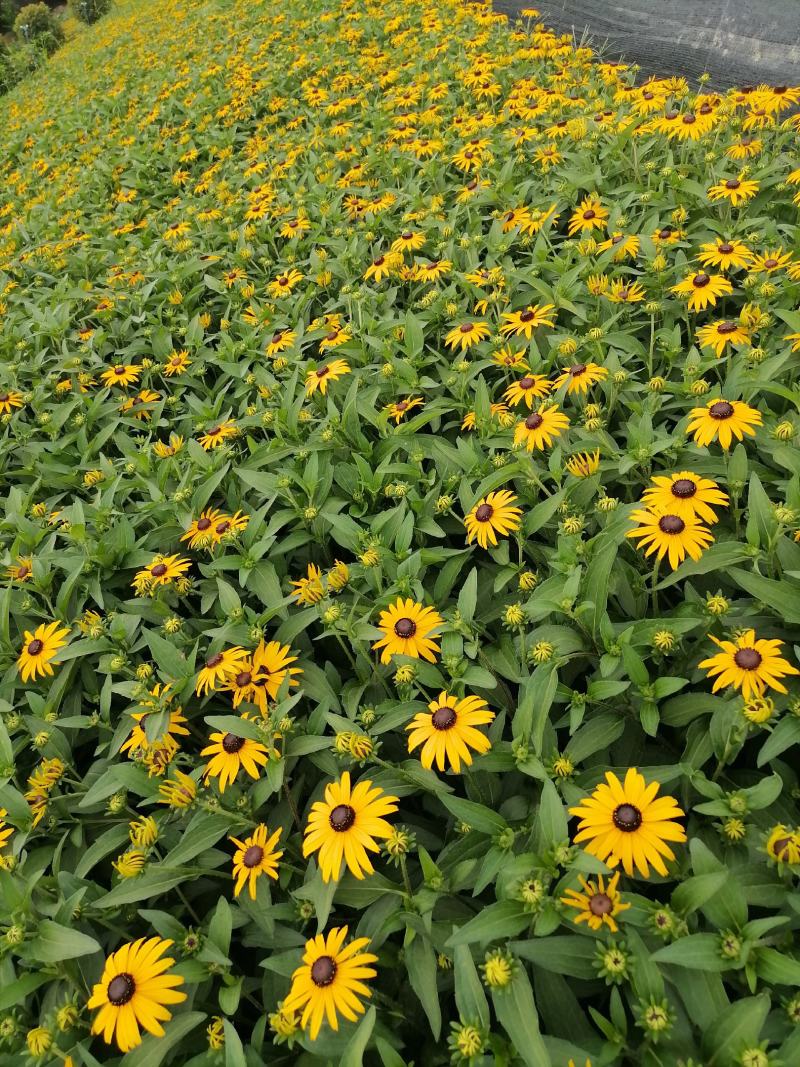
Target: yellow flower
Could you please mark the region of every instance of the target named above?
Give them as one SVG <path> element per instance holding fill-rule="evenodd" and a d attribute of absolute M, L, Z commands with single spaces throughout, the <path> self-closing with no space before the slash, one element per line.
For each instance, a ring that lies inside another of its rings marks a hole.
<path fill-rule="evenodd" d="M 372 645 L 373 650 L 381 649 L 381 663 L 388 664 L 394 655 L 422 658 L 434 663 L 440 649 L 435 640 L 435 633 L 445 622 L 436 610 L 409 599 L 398 598 L 388 609 L 381 612 L 378 625 L 384 636 Z"/>
<path fill-rule="evenodd" d="M 717 320 L 701 327 L 697 333 L 697 339 L 702 347 L 711 348 L 717 358 L 721 357 L 726 347 L 733 344 L 748 344 L 750 340 L 750 331 L 742 324 L 734 320 Z"/>
<path fill-rule="evenodd" d="M 565 895 L 561 898 L 561 903 L 576 909 L 579 913 L 573 918 L 576 924 L 586 922 L 590 929 L 596 931 L 605 926 L 613 933 L 617 933 L 618 927 L 616 920 L 617 914 L 631 907 L 630 903 L 623 903 L 617 888 L 620 872 L 616 872 L 606 885 L 602 876 L 598 876 L 597 881 L 587 880 L 581 876 L 577 876 L 584 892 L 580 893 L 573 889 L 567 889 Z"/>
<path fill-rule="evenodd" d="M 234 422 L 229 420 L 215 425 L 206 431 L 200 436 L 199 441 L 204 450 L 209 451 L 215 449 L 227 439 L 236 436 L 239 432 Z"/>
<path fill-rule="evenodd" d="M 555 390 L 566 384 L 568 394 L 579 393 L 587 393 L 590 386 L 604 380 L 609 376 L 606 368 L 591 362 L 575 364 L 569 367 L 558 376 L 553 384 Z"/>
<path fill-rule="evenodd" d="M 291 594 L 292 598 L 298 603 L 307 606 L 317 603 L 324 597 L 325 591 L 322 583 L 320 567 L 310 562 L 307 567 L 307 575 L 297 580 L 293 580 L 289 583 L 294 587 Z"/>
<path fill-rule="evenodd" d="M 569 420 L 555 405 L 547 406 L 543 405 L 535 412 L 531 412 L 524 421 L 517 424 L 514 435 L 514 441 L 516 445 L 524 444 L 528 451 L 550 447 L 555 438 L 559 437 L 569 425 Z"/>
<path fill-rule="evenodd" d="M 681 296 L 688 298 L 688 306 L 690 310 L 698 311 L 703 310 L 708 306 L 715 306 L 719 297 L 732 293 L 734 288 L 731 283 L 721 275 L 709 274 L 703 271 L 689 275 L 677 285 L 672 287 L 671 291 Z"/>
<path fill-rule="evenodd" d="M 753 198 L 759 190 L 759 183 L 754 180 L 748 180 L 740 177 L 720 181 L 709 188 L 708 193 L 709 198 L 712 202 L 726 199 L 735 207 Z"/>
<path fill-rule="evenodd" d="M 306 395 L 311 396 L 317 390 L 325 396 L 329 382 L 335 381 L 352 371 L 349 365 L 345 360 L 337 359 L 308 372 L 305 385 Z"/>
<path fill-rule="evenodd" d="M 713 480 L 701 477 L 691 471 L 683 470 L 669 476 L 657 475 L 651 478 L 652 485 L 645 490 L 641 502 L 651 509 L 676 515 L 683 519 L 696 517 L 703 522 L 713 524 L 718 521 L 718 517 L 712 506 L 727 506 L 728 498 Z"/>
<path fill-rule="evenodd" d="M 516 406 L 523 402 L 532 410 L 534 400 L 543 398 L 551 392 L 553 387 L 552 383 L 542 375 L 534 374 L 529 374 L 510 384 L 504 392 L 504 399 L 510 404 Z"/>
<path fill-rule="evenodd" d="M 729 685 L 740 691 L 746 701 L 755 696 L 761 697 L 767 687 L 782 693 L 788 692 L 780 679 L 786 676 L 800 674 L 799 670 L 781 657 L 782 642 L 775 639 L 757 639 L 754 630 L 750 629 L 741 634 L 733 641 L 721 641 L 709 634 L 710 638 L 722 651 L 702 661 L 698 666 L 706 671 L 709 677 L 716 677 L 713 686 L 713 693 Z"/>
<path fill-rule="evenodd" d="M 184 575 L 191 565 L 191 560 L 174 555 L 169 556 L 157 555 L 147 567 L 137 572 L 132 584 L 138 596 L 148 595 L 152 596 L 157 588 L 170 584 Z"/>
<path fill-rule="evenodd" d="M 410 397 L 403 400 L 391 403 L 385 409 L 389 417 L 394 419 L 397 424 L 413 409 L 423 404 L 422 398 L 418 397 Z"/>
<path fill-rule="evenodd" d="M 247 886 L 250 898 L 256 900 L 258 878 L 263 874 L 276 881 L 278 875 L 278 862 L 283 855 L 283 851 L 277 851 L 276 845 L 283 831 L 281 827 L 270 835 L 266 825 L 260 823 L 253 832 L 242 841 L 234 837 L 230 838 L 237 847 L 233 860 L 233 877 L 235 881 L 234 896 L 238 897 L 244 887 Z"/>
<path fill-rule="evenodd" d="M 591 476 L 598 471 L 600 462 L 600 450 L 598 449 L 593 453 L 586 452 L 582 453 L 577 453 L 567 459 L 565 466 L 568 472 L 574 476 L 580 478 L 586 478 Z"/>
<path fill-rule="evenodd" d="M 375 871 L 367 852 L 379 853 L 379 847 L 375 840 L 390 838 L 393 826 L 383 817 L 397 811 L 397 797 L 385 793 L 366 778 L 351 788 L 350 774 L 345 770 L 339 781 L 326 784 L 323 800 L 313 802 L 304 836 L 303 855 L 307 857 L 318 851 L 319 864 L 324 882 L 339 880 L 344 864 L 358 880 Z"/>
<path fill-rule="evenodd" d="M 507 490 L 499 490 L 491 493 L 477 502 L 464 519 L 464 523 L 468 531 L 467 544 L 476 539 L 481 548 L 488 548 L 489 543 L 497 546 L 497 535 L 506 536 L 519 528 L 521 522 L 522 510 L 514 506 L 517 499 L 513 493 Z"/>
<path fill-rule="evenodd" d="M 568 235 L 571 237 L 580 232 L 589 232 L 594 228 L 604 229 L 609 215 L 608 209 L 604 208 L 598 199 L 592 196 L 587 196 L 571 216 L 568 226 Z"/>
<path fill-rule="evenodd" d="M 745 435 L 755 436 L 755 427 L 762 425 L 762 416 L 759 411 L 740 401 L 730 401 L 719 398 L 708 402 L 705 408 L 693 408 L 690 413 L 690 421 L 687 426 L 687 432 L 693 434 L 695 443 L 701 446 L 707 446 L 717 438 L 723 449 L 728 450 L 733 440 L 742 440 Z"/>
<path fill-rule="evenodd" d="M 253 779 L 259 779 L 259 767 L 266 765 L 269 757 L 266 747 L 259 742 L 230 733 L 213 732 L 209 739 L 211 743 L 201 750 L 200 756 L 211 756 L 204 772 L 204 778 L 214 777 L 218 779 L 219 788 L 221 793 L 233 783 L 242 769 Z"/>
<path fill-rule="evenodd" d="M 445 341 L 448 348 L 459 348 L 462 352 L 489 337 L 491 332 L 489 327 L 486 323 L 476 322 L 468 322 L 452 328 L 446 336 Z"/>
<path fill-rule="evenodd" d="M 671 568 L 676 569 L 688 555 L 692 560 L 699 560 L 703 552 L 714 540 L 710 532 L 693 516 L 682 518 L 678 515 L 663 511 L 637 510 L 632 513 L 630 519 L 637 526 L 625 535 L 630 538 L 638 539 L 640 548 L 644 547 L 646 556 L 656 553 L 658 562 L 667 555 Z"/>
<path fill-rule="evenodd" d="M 53 676 L 53 667 L 59 664 L 55 657 L 59 650 L 67 644 L 65 639 L 69 634 L 69 629 L 56 621 L 48 624 L 41 624 L 32 632 L 25 630 L 24 635 L 24 642 L 17 661 L 17 665 L 23 682 L 36 680 L 37 676 Z"/>
<path fill-rule="evenodd" d="M 408 741 L 409 753 L 422 744 L 420 759 L 424 768 L 430 769 L 435 762 L 438 769 L 444 772 L 446 760 L 453 772 L 460 773 L 462 764 L 470 766 L 473 760 L 470 749 L 480 754 L 490 751 L 491 745 L 490 739 L 475 727 L 492 722 L 495 716 L 481 697 L 468 696 L 461 699 L 442 691 L 438 698 L 430 702 L 428 712 L 419 712 L 405 729 L 411 732 Z"/>
<path fill-rule="evenodd" d="M 168 804 L 171 808 L 180 809 L 189 807 L 193 802 L 197 794 L 197 785 L 192 778 L 180 771 L 175 770 L 175 779 L 169 779 L 159 784 L 159 802 Z"/>
<path fill-rule="evenodd" d="M 540 305 L 536 304 L 517 312 L 505 313 L 501 316 L 505 320 L 499 331 L 503 336 L 507 337 L 523 335 L 530 340 L 533 330 L 541 326 L 553 327 L 555 323 L 551 314 L 555 309 L 553 304 Z"/>

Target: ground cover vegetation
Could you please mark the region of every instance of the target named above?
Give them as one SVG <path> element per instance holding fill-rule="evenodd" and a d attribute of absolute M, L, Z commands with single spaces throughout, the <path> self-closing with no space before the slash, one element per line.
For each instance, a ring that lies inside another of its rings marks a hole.
<path fill-rule="evenodd" d="M 57 1067 L 292 1064 L 763 1067 L 800 1062 L 798 747 L 800 740 L 800 454 L 798 448 L 800 88 L 765 85 L 722 93 L 620 66 L 548 31 L 531 11 L 516 25 L 475 4 L 356 0 L 235 4 L 144 1 L 119 5 L 0 102 L 0 420 L 3 478 L 0 614 L 0 1063 Z"/>

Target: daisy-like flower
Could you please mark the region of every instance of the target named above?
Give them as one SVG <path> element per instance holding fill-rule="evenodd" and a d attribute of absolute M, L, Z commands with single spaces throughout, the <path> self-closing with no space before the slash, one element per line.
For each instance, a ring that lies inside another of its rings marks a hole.
<path fill-rule="evenodd" d="M 453 772 L 460 773 L 462 763 L 469 767 L 473 761 L 472 751 L 482 755 L 491 749 L 490 739 L 475 727 L 492 722 L 495 716 L 481 697 L 469 696 L 460 699 L 444 691 L 437 698 L 429 703 L 427 712 L 418 713 L 406 727 L 410 734 L 408 738 L 408 749 L 410 753 L 421 744 L 420 761 L 427 770 L 435 764 L 440 771 L 444 771 L 446 761 Z"/>
<path fill-rule="evenodd" d="M 326 784 L 323 800 L 315 802 L 312 806 L 304 836 L 303 855 L 307 857 L 318 851 L 318 861 L 324 882 L 338 881 L 345 865 L 358 880 L 375 871 L 367 852 L 379 853 L 376 840 L 389 838 L 393 832 L 391 824 L 383 817 L 396 812 L 398 798 L 387 794 L 369 780 L 363 780 L 351 787 L 350 772 L 344 772 L 340 780 Z"/>
<path fill-rule="evenodd" d="M 713 508 L 728 506 L 728 496 L 720 490 L 718 485 L 715 481 L 700 476 L 691 471 L 683 470 L 668 476 L 656 475 L 651 478 L 652 485 L 645 490 L 642 497 L 642 503 L 649 509 L 663 513 L 671 513 L 683 519 L 696 518 L 711 525 L 718 521 L 718 517 Z"/>
<path fill-rule="evenodd" d="M 675 569 L 688 556 L 693 560 L 699 560 L 703 551 L 714 541 L 713 534 L 694 517 L 682 518 L 678 515 L 667 512 L 641 509 L 633 512 L 629 518 L 637 526 L 625 535 L 639 541 L 638 548 L 645 548 L 645 557 L 657 552 L 656 557 L 659 561 L 667 556 L 671 567 Z"/>
<path fill-rule="evenodd" d="M 628 304 L 640 302 L 646 299 L 646 292 L 641 284 L 636 281 L 628 281 L 624 279 L 614 279 L 611 283 L 610 290 L 605 294 L 608 300 L 613 303 L 626 303 Z"/>
<path fill-rule="evenodd" d="M 600 253 L 614 249 L 613 260 L 619 262 L 628 257 L 635 259 L 639 252 L 640 238 L 635 235 L 627 235 L 620 232 L 614 232 L 612 236 L 605 241 L 599 244 L 597 250 Z"/>
<path fill-rule="evenodd" d="M 708 189 L 708 197 L 713 202 L 726 199 L 735 207 L 752 199 L 757 193 L 759 189 L 759 181 L 750 180 L 740 177 L 735 178 L 723 179 Z"/>
<path fill-rule="evenodd" d="M 192 549 L 208 547 L 218 539 L 215 530 L 215 526 L 223 516 L 222 512 L 214 507 L 202 512 L 200 516 L 192 521 L 189 527 L 181 537 L 180 541 L 188 541 L 188 547 Z"/>
<path fill-rule="evenodd" d="M 590 232 L 593 228 L 604 229 L 609 215 L 608 209 L 604 208 L 596 197 L 587 196 L 571 216 L 568 226 L 568 235 L 571 237 L 578 233 Z"/>
<path fill-rule="evenodd" d="M 160 458 L 169 458 L 174 456 L 183 448 L 184 440 L 182 436 L 175 434 L 170 435 L 169 443 L 158 441 L 154 442 L 153 449 L 154 453 Z"/>
<path fill-rule="evenodd" d="M 204 450 L 209 451 L 215 449 L 227 439 L 236 436 L 238 432 L 235 422 L 229 420 L 222 423 L 218 423 L 203 433 L 199 439 L 200 444 Z"/>
<path fill-rule="evenodd" d="M 159 682 L 150 692 L 150 697 L 141 701 L 142 711 L 130 712 L 135 724 L 129 737 L 121 747 L 120 752 L 129 751 L 131 759 L 138 753 L 144 753 L 152 749 L 170 748 L 177 751 L 178 745 L 175 736 L 189 736 L 189 731 L 186 727 L 187 720 L 180 706 L 169 707 L 175 695 L 170 692 L 170 685 L 162 686 Z M 168 711 L 169 718 L 161 733 L 151 741 L 147 737 L 145 723 L 147 716 L 158 714 L 162 711 Z"/>
<path fill-rule="evenodd" d="M 514 445 L 524 444 L 528 451 L 550 447 L 554 439 L 560 436 L 569 425 L 569 419 L 559 409 L 556 405 L 547 406 L 543 405 L 535 412 L 531 412 L 524 421 L 517 424 L 514 435 Z"/>
<path fill-rule="evenodd" d="M 21 408 L 24 404 L 23 395 L 15 390 L 0 391 L 0 414 L 11 414 L 13 410 Z"/>
<path fill-rule="evenodd" d="M 179 770 L 174 770 L 175 778 L 166 780 L 159 785 L 159 802 L 167 804 L 174 809 L 179 810 L 189 807 L 193 802 L 197 794 L 197 784 L 191 777 Z"/>
<path fill-rule="evenodd" d="M 184 575 L 191 565 L 191 560 L 182 558 L 177 555 L 157 555 L 147 567 L 137 572 L 132 583 L 138 597 L 147 594 L 151 596 L 158 587 L 168 585 Z"/>
<path fill-rule="evenodd" d="M 697 332 L 697 339 L 702 348 L 711 348 L 714 352 L 716 357 L 720 358 L 728 345 L 737 344 L 748 344 L 751 336 L 749 329 L 739 321 L 733 320 L 717 320 L 699 328 Z"/>
<path fill-rule="evenodd" d="M 265 875 L 274 880 L 278 878 L 278 862 L 283 855 L 283 850 L 277 850 L 276 846 L 283 832 L 281 827 L 270 835 L 268 827 L 260 823 L 253 832 L 243 840 L 231 836 L 231 841 L 238 847 L 233 859 L 234 896 L 238 897 L 243 889 L 247 886 L 250 899 L 255 901 L 257 894 L 257 883 L 260 876 Z"/>
<path fill-rule="evenodd" d="M 335 381 L 347 374 L 351 371 L 350 365 L 343 359 L 337 359 L 322 365 L 315 370 L 308 371 L 305 384 L 306 395 L 310 396 L 318 390 L 321 394 L 325 395 L 329 382 Z"/>
<path fill-rule="evenodd" d="M 749 265 L 749 271 L 752 273 L 765 273 L 770 274 L 782 269 L 790 264 L 793 258 L 792 252 L 784 252 L 782 246 L 774 249 L 765 251 L 764 253 L 755 255 Z"/>
<path fill-rule="evenodd" d="M 561 903 L 578 911 L 573 920 L 577 925 L 585 921 L 591 930 L 598 931 L 604 926 L 612 933 L 619 931 L 616 918 L 621 912 L 631 907 L 630 903 L 623 903 L 617 887 L 620 876 L 619 870 L 609 880 L 606 884 L 602 875 L 598 876 L 596 881 L 586 879 L 579 875 L 579 880 L 583 893 L 571 888 L 566 890 L 565 895 L 560 898 Z"/>
<path fill-rule="evenodd" d="M 403 263 L 403 256 L 401 252 L 391 251 L 383 255 L 378 256 L 370 265 L 367 269 L 364 275 L 364 280 L 368 280 L 372 279 L 376 282 L 379 282 L 401 267 Z"/>
<path fill-rule="evenodd" d="M 148 389 L 143 389 L 134 396 L 126 400 L 119 406 L 119 411 L 124 414 L 132 414 L 133 417 L 141 421 L 148 421 L 150 418 L 150 413 L 147 409 L 146 405 L 151 405 L 157 402 L 161 399 L 160 394 Z"/>
<path fill-rule="evenodd" d="M 381 663 L 388 664 L 394 655 L 422 658 L 435 663 L 436 655 L 441 650 L 435 639 L 435 632 L 445 623 L 441 616 L 435 609 L 423 605 L 409 598 L 405 600 L 400 597 L 384 611 L 380 613 L 378 625 L 384 636 L 372 645 L 373 650 L 381 649 Z"/>
<path fill-rule="evenodd" d="M 126 387 L 137 382 L 141 374 L 142 367 L 135 365 L 116 365 L 103 372 L 99 377 L 105 386 L 110 387 L 115 386 Z"/>
<path fill-rule="evenodd" d="M 581 453 L 577 453 L 569 457 L 565 464 L 567 471 L 574 476 L 580 478 L 586 478 L 591 476 L 598 471 L 600 462 L 600 450 L 598 449 L 593 453 L 585 452 Z"/>
<path fill-rule="evenodd" d="M 32 557 L 18 557 L 17 562 L 6 569 L 6 577 L 14 581 L 25 582 L 32 576 Z"/>
<path fill-rule="evenodd" d="M 502 403 L 492 403 L 490 406 L 490 418 L 498 420 L 501 425 L 506 425 L 509 418 L 513 423 L 513 416 L 511 416 L 506 405 Z M 467 431 L 474 431 L 477 424 L 477 414 L 474 410 L 466 413 L 461 424 L 461 429 Z"/>
<path fill-rule="evenodd" d="M 579 817 L 578 832 L 574 839 L 575 843 L 586 842 L 586 851 L 613 868 L 621 864 L 626 874 L 633 875 L 635 867 L 644 878 L 650 877 L 650 866 L 663 877 L 668 874 L 664 859 L 672 861 L 676 857 L 667 842 L 685 842 L 685 829 L 675 820 L 685 815 L 672 796 L 656 797 L 660 787 L 656 781 L 648 785 L 637 769 L 629 768 L 622 783 L 613 772 L 606 772 L 606 781 L 598 785 L 592 794 L 575 807 L 569 809 L 570 814 Z"/>
<path fill-rule="evenodd" d="M 558 376 L 553 384 L 555 390 L 566 384 L 567 388 L 567 394 L 579 393 L 583 394 L 587 393 L 590 386 L 604 380 L 608 377 L 608 369 L 591 362 L 575 364 L 567 368 Z"/>
<path fill-rule="evenodd" d="M 702 661 L 698 666 L 706 671 L 708 677 L 716 677 L 711 691 L 715 692 L 728 686 L 740 690 L 745 701 L 762 695 L 768 687 L 782 693 L 788 692 L 781 680 L 784 676 L 799 675 L 800 671 L 781 656 L 782 644 L 780 640 L 757 639 L 754 630 L 750 629 L 738 635 L 735 640 L 719 640 L 711 635 L 707 635 L 722 651 Z"/>
<path fill-rule="evenodd" d="M 507 368 L 515 368 L 525 371 L 529 369 L 526 359 L 526 349 L 512 350 L 510 345 L 505 345 L 492 354 L 492 362 L 499 366 Z"/>
<path fill-rule="evenodd" d="M 779 864 L 786 863 L 792 865 L 800 864 L 800 831 L 791 829 L 784 824 L 779 824 L 773 827 L 765 844 L 765 849 L 768 855 Z"/>
<path fill-rule="evenodd" d="M 176 960 L 163 956 L 173 942 L 154 937 L 148 940 L 142 939 L 123 945 L 107 958 L 100 982 L 94 985 L 88 1004 L 90 1010 L 99 1009 L 92 1023 L 92 1033 L 101 1034 L 106 1044 L 116 1043 L 121 1052 L 125 1053 L 141 1044 L 141 1029 L 160 1037 L 165 1033 L 162 1023 L 172 1018 L 172 1012 L 165 1006 L 178 1004 L 186 1000 L 186 994 L 176 988 L 185 982 L 182 976 L 168 972 Z"/>
<path fill-rule="evenodd" d="M 707 446 L 717 438 L 723 449 L 728 450 L 734 438 L 741 441 L 745 435 L 755 436 L 755 427 L 762 425 L 762 416 L 759 411 L 740 401 L 730 401 L 719 398 L 709 401 L 705 407 L 692 408 L 686 431 L 694 436 L 695 443 L 701 446 Z"/>
<path fill-rule="evenodd" d="M 335 322 L 321 340 L 319 344 L 320 353 L 334 349 L 352 340 L 352 335 L 347 327 Z M 347 370 L 351 370 L 348 365 Z"/>
<path fill-rule="evenodd" d="M 701 244 L 698 259 L 703 266 L 727 270 L 747 267 L 753 255 L 746 245 L 740 241 L 718 238 L 714 241 Z"/>
<path fill-rule="evenodd" d="M 402 400 L 391 403 L 384 409 L 390 418 L 393 418 L 396 424 L 398 424 L 412 409 L 423 405 L 423 399 L 419 397 L 409 397 Z"/>
<path fill-rule="evenodd" d="M 265 351 L 266 355 L 271 356 L 276 355 L 292 347 L 296 339 L 296 332 L 287 328 L 275 330 L 265 347 Z"/>
<path fill-rule="evenodd" d="M 24 643 L 16 662 L 23 682 L 36 679 L 38 675 L 51 677 L 54 673 L 53 667 L 59 665 L 55 657 L 59 650 L 67 644 L 66 639 L 70 631 L 59 622 L 55 621 L 48 624 L 41 624 L 32 632 L 24 630 Z"/>
<path fill-rule="evenodd" d="M 796 352 L 800 351 L 800 332 L 787 335 L 785 335 L 783 339 L 791 342 L 791 351 Z"/>
<path fill-rule="evenodd" d="M 489 337 L 491 332 L 490 328 L 486 323 L 478 322 L 468 322 L 452 328 L 446 336 L 445 341 L 448 348 L 459 348 L 463 352 Z"/>
<path fill-rule="evenodd" d="M 540 399 L 548 395 L 554 389 L 552 384 L 544 375 L 528 374 L 522 378 L 508 386 L 504 393 L 504 398 L 509 404 L 516 406 L 523 402 L 532 410 L 534 400 Z"/>
<path fill-rule="evenodd" d="M 424 233 L 407 230 L 401 233 L 394 241 L 390 247 L 393 252 L 417 251 L 425 245 L 426 238 Z"/>
<path fill-rule="evenodd" d="M 522 510 L 514 506 L 518 498 L 509 490 L 500 490 L 490 493 L 476 504 L 465 517 L 464 524 L 468 533 L 467 540 L 468 544 L 475 540 L 484 549 L 497 544 L 497 535 L 506 536 L 519 528 L 521 522 Z"/>
<path fill-rule="evenodd" d="M 307 606 L 317 603 L 324 597 L 325 593 L 321 577 L 321 569 L 316 565 L 310 562 L 307 567 L 307 575 L 297 580 L 293 580 L 289 583 L 294 587 L 291 594 L 292 598 L 298 603 Z"/>
<path fill-rule="evenodd" d="M 415 264 L 412 270 L 412 280 L 423 282 L 427 282 L 436 281 L 450 273 L 452 269 L 452 262 L 447 260 L 434 260 L 427 263 L 419 263 Z"/>
<path fill-rule="evenodd" d="M 201 696 L 221 688 L 236 674 L 241 670 L 241 666 L 248 657 L 247 651 L 241 647 L 235 646 L 210 656 L 199 673 L 196 684 L 196 695 Z"/>
<path fill-rule="evenodd" d="M 530 339 L 533 331 L 540 326 L 554 327 L 555 321 L 552 316 L 555 306 L 551 304 L 539 305 L 530 305 L 521 311 L 505 313 L 501 316 L 505 321 L 500 327 L 500 333 L 506 337 L 525 335 L 526 339 Z"/>
<path fill-rule="evenodd" d="M 201 750 L 201 756 L 211 756 L 204 772 L 204 778 L 217 778 L 221 794 L 234 782 L 242 769 L 253 779 L 259 779 L 259 767 L 266 765 L 269 755 L 266 747 L 259 742 L 230 733 L 215 732 L 210 735 L 209 739 L 211 743 Z"/>
<path fill-rule="evenodd" d="M 370 945 L 369 938 L 358 938 L 344 948 L 349 929 L 334 927 L 326 936 L 321 934 L 306 942 L 302 965 L 292 974 L 292 984 L 289 994 L 281 1006 L 281 1014 L 291 1018 L 294 1012 L 302 1012 L 301 1025 L 308 1030 L 310 1039 L 315 1041 L 325 1018 L 333 1030 L 338 1031 L 340 1014 L 351 1023 L 366 1010 L 361 998 L 369 998 L 372 994 L 365 981 L 375 977 L 377 973 L 371 965 L 377 961 L 377 956 L 362 951 Z"/>
<path fill-rule="evenodd" d="M 733 285 L 721 275 L 707 273 L 703 271 L 689 275 L 678 284 L 671 287 L 671 291 L 688 299 L 689 310 L 699 311 L 703 310 L 708 306 L 714 307 L 720 297 L 733 292 Z"/>
<path fill-rule="evenodd" d="M 268 284 L 267 291 L 271 297 L 276 298 L 291 294 L 292 290 L 303 280 L 303 276 L 297 269 L 293 268 L 280 275 Z"/>
<path fill-rule="evenodd" d="M 164 374 L 168 377 L 178 376 L 188 369 L 191 364 L 186 351 L 173 352 L 169 359 L 165 363 L 163 369 Z"/>

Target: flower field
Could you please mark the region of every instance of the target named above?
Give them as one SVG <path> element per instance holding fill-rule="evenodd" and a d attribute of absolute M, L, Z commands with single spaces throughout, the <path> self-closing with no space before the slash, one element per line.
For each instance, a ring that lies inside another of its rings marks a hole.
<path fill-rule="evenodd" d="M 0 101 L 0 423 L 4 479 L 0 611 L 0 1066 L 326 1067 L 792 1067 L 800 1062 L 800 748 L 800 88 L 766 85 L 723 93 L 614 64 L 547 30 L 532 10 L 517 24 L 457 0 L 310 0 L 306 3 L 138 0 L 77 31 L 47 64 Z"/>

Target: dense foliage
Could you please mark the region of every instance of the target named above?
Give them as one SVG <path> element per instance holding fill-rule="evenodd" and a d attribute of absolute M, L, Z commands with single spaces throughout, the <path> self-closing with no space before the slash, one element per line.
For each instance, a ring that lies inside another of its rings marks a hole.
<path fill-rule="evenodd" d="M 423 1065 L 764 1067 L 800 1063 L 798 649 L 800 634 L 799 265 L 798 89 L 779 86 L 721 93 L 603 62 L 527 17 L 518 25 L 456 0 L 310 0 L 303 4 L 140 1 L 116 8 L 0 103 L 0 419 L 3 447 L 0 757 L 0 1065 Z"/>

